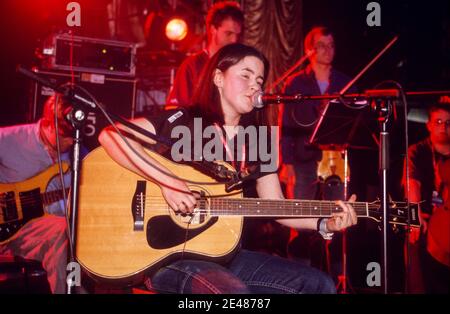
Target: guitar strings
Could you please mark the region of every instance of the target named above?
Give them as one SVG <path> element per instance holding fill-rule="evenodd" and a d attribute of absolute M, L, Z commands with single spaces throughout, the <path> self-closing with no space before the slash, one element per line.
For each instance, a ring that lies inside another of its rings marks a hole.
<path fill-rule="evenodd" d="M 236 210 L 241 209 L 244 207 L 251 207 L 256 210 L 256 209 L 267 210 L 277 210 L 278 205 L 274 204 L 268 204 L 260 205 L 262 204 L 257 205 L 253 203 L 240 203 L 239 205 L 235 204 L 230 204 L 229 202 L 225 201 L 220 205 L 220 201 L 212 205 L 206 206 L 203 207 L 213 207 L 224 206 L 228 203 L 228 208 L 222 208 L 222 210 L 230 209 L 231 210 Z M 278 210 L 282 211 L 287 210 L 285 211 L 300 210 L 309 210 L 330 211 L 339 212 L 344 211 L 340 207 L 336 207 L 336 205 L 331 205 L 326 207 L 322 206 L 317 206 L 322 208 L 313 209 L 313 206 L 299 206 L 295 207 L 292 205 L 290 205 Z M 148 202 L 146 206 L 158 206 L 162 205 L 163 206 L 168 204 L 165 200 L 157 200 L 157 202 Z M 367 208 L 366 206 L 354 206 L 352 205 L 355 211 L 365 212 L 367 209 L 371 210 L 371 207 Z M 378 208 L 378 205 L 372 208 Z"/>
<path fill-rule="evenodd" d="M 211 205 L 206 201 L 209 207 L 222 206 L 228 203 L 229 209 L 236 210 L 242 208 L 236 208 L 237 204 L 233 204 L 234 200 L 238 205 L 252 207 L 258 207 L 258 209 L 267 210 L 273 209 L 274 211 L 278 206 L 280 201 L 274 200 L 272 202 L 267 200 L 263 201 L 267 204 L 255 204 L 256 200 L 250 200 L 242 201 L 242 199 L 213 199 L 213 204 Z M 339 207 L 333 202 L 326 203 L 322 202 L 313 202 L 303 203 L 299 202 L 298 205 L 294 206 L 295 203 L 290 203 L 284 208 L 279 210 L 288 210 L 288 211 L 297 209 L 300 210 L 313 210 L 313 207 L 318 207 L 317 211 L 318 210 L 323 211 L 331 211 L 342 212 L 341 208 Z M 376 209 L 379 207 L 373 203 L 373 205 L 364 203 L 351 203 L 356 212 L 365 212 L 368 210 Z M 154 197 L 150 196 L 145 198 L 147 202 L 148 206 L 168 205 L 167 204 L 163 197 Z M 326 204 L 326 206 L 322 205 Z"/>
<path fill-rule="evenodd" d="M 227 198 L 220 199 L 210 198 L 215 204 L 213 205 L 217 206 L 224 205 L 223 203 L 227 203 L 234 206 L 233 202 L 239 203 L 239 205 L 256 207 L 264 209 L 275 209 L 281 203 L 286 203 L 287 205 L 284 209 L 292 210 L 296 206 L 300 209 L 310 209 L 313 207 L 319 207 L 319 210 L 329 210 L 338 209 L 338 211 L 342 211 L 335 202 L 318 201 L 296 202 L 284 202 L 287 200 L 261 200 L 257 199 L 253 200 L 247 200 Z M 360 202 L 358 203 L 348 203 L 356 210 L 376 209 L 380 207 L 373 204 L 368 204 Z M 148 196 L 144 199 L 149 202 L 150 205 L 158 204 L 166 204 L 166 201 L 161 197 Z M 266 204 L 254 204 L 257 202 L 263 202 Z M 294 205 L 297 203 L 299 205 Z"/>
<path fill-rule="evenodd" d="M 296 201 L 287 202 L 284 200 L 261 200 L 266 204 L 254 204 L 260 201 L 256 199 L 254 200 L 247 200 L 227 198 L 222 199 L 214 198 L 209 198 L 214 201 L 216 206 L 221 205 L 220 202 L 224 203 L 226 202 L 230 205 L 236 205 L 231 203 L 234 201 L 237 202 L 242 206 L 248 206 L 257 207 L 261 209 L 275 209 L 281 202 L 285 202 L 286 206 L 285 206 L 284 210 L 288 210 L 297 207 L 304 210 L 306 209 L 310 209 L 313 207 L 320 207 L 320 210 L 333 210 L 333 208 L 338 209 L 337 205 L 333 202 L 322 201 L 294 202 Z M 360 203 L 350 203 L 355 210 L 356 211 L 360 210 L 373 209 L 377 209 L 378 206 L 374 204 L 369 204 L 358 202 Z M 145 198 L 146 202 L 148 200 L 153 205 L 155 205 L 155 200 L 157 201 L 156 205 L 161 205 L 167 204 L 164 198 L 160 197 L 150 196 L 146 196 Z M 29 200 L 23 199 L 21 203 L 23 205 L 29 205 L 37 202 L 33 200 Z M 6 201 L 1 203 L 2 206 L 6 205 Z M 285 208 L 290 206 L 292 208 Z M 0 215 L 4 215 L 1 212 Z"/>
<path fill-rule="evenodd" d="M 201 203 L 197 205 L 201 208 L 196 208 L 192 214 L 206 214 L 215 215 L 226 214 L 245 215 L 247 211 L 251 211 L 255 214 L 253 215 L 246 214 L 249 216 L 282 217 L 286 213 L 290 216 L 296 216 L 292 213 L 293 209 L 280 210 L 276 213 L 272 206 L 265 206 L 264 208 L 260 208 L 261 212 L 259 213 L 254 213 L 255 209 L 247 210 L 244 208 L 224 208 L 220 209 L 214 208 L 208 208 L 211 206 Z M 339 210 L 326 209 L 322 209 L 317 213 L 311 213 L 311 209 L 303 209 L 302 212 L 297 216 L 299 217 L 306 216 L 311 217 L 315 217 L 326 216 L 330 215 L 334 212 L 341 212 L 343 211 L 338 209 Z M 168 204 L 163 200 L 159 200 L 159 203 L 152 203 L 148 206 L 152 206 L 151 211 L 162 211 L 166 212 L 172 210 Z M 355 208 L 355 212 L 361 216 L 367 216 L 367 212 L 365 207 L 363 208 Z M 274 211 L 269 214 L 264 214 L 264 210 Z M 179 213 L 178 211 L 174 211 L 175 215 Z M 305 214 L 304 212 L 308 213 L 309 215 Z"/>
<path fill-rule="evenodd" d="M 303 208 L 308 207 L 334 207 L 338 205 L 332 201 L 315 201 L 313 200 L 309 201 L 299 200 L 301 201 L 289 200 L 271 200 L 263 199 L 245 200 L 237 198 L 236 199 L 230 198 L 225 198 L 221 199 L 216 196 L 206 197 L 214 201 L 222 201 L 233 202 L 233 200 L 240 203 L 240 204 L 258 206 L 258 208 L 263 208 L 270 207 L 272 208 L 282 202 L 290 206 L 298 206 Z M 379 205 L 361 202 L 348 203 L 344 202 L 345 204 L 349 204 L 355 209 L 375 209 L 379 208 Z M 36 202 L 35 198 L 31 197 L 25 197 L 21 198 L 21 205 L 30 205 Z M 162 202 L 160 203 L 166 203 L 163 197 L 156 196 L 146 196 L 144 200 L 157 200 Z M 0 202 L 0 206 L 7 206 L 7 202 L 2 201 L 4 202 Z M 263 202 L 266 204 L 254 204 L 254 202 Z M 397 203 L 397 205 L 401 205 L 401 203 Z M 59 200 L 53 201 L 55 202 Z"/>

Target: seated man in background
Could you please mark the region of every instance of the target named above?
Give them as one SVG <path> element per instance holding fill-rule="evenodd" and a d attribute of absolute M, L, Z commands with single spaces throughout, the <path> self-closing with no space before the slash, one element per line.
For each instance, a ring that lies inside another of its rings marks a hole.
<path fill-rule="evenodd" d="M 50 96 L 44 105 L 42 117 L 36 123 L 12 126 L 0 128 L 0 183 L 14 183 L 26 180 L 43 172 L 58 161 L 57 156 L 57 137 L 59 138 L 60 150 L 63 154 L 62 159 L 68 160 L 69 151 L 73 144 L 72 133 L 73 128 L 66 118 L 70 108 L 69 104 L 65 103 L 61 96 Z M 13 256 L 20 256 L 27 259 L 40 261 L 47 274 L 52 293 L 65 293 L 68 236 L 64 205 L 63 200 L 43 206 L 47 215 L 33 219 L 27 223 L 11 237 L 0 244 L 0 255 Z M 60 177 L 56 175 L 47 186 L 47 191 L 61 189 Z M 55 106 L 57 106 L 58 132 L 56 132 L 54 120 Z M 70 184 L 70 176 L 67 172 L 64 179 L 66 189 Z M 4 198 L 6 190 L 1 192 L 0 198 Z M 54 194 L 62 195 L 62 190 Z M 62 196 L 56 198 L 61 200 Z M 4 207 L 5 202 L 1 202 Z"/>
<path fill-rule="evenodd" d="M 436 250 L 426 241 L 430 239 L 430 231 L 448 240 L 450 232 L 444 218 L 441 224 L 433 224 L 435 230 L 430 230 L 431 224 L 429 224 L 436 212 L 440 212 L 445 200 L 443 173 L 439 171 L 443 164 L 448 163 L 450 158 L 450 104 L 441 104 L 432 106 L 429 110 L 429 118 L 427 125 L 429 136 L 425 139 L 409 147 L 409 192 L 405 189 L 405 196 L 409 196 L 411 202 L 422 202 L 420 210 L 421 229 L 413 229 L 409 237 L 409 242 L 410 264 L 409 268 L 408 285 L 408 293 L 449 293 L 450 275 L 448 260 L 443 260 L 438 257 L 448 255 L 449 246 L 441 248 L 442 254 L 436 254 Z M 403 179 L 406 180 L 406 172 Z"/>

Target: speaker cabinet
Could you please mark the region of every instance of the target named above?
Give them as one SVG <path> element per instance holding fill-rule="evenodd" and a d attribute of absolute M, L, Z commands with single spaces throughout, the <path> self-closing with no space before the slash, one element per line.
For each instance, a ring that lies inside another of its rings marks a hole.
<path fill-rule="evenodd" d="M 137 80 L 128 78 L 122 78 L 115 76 L 108 76 L 100 74 L 74 72 L 74 79 L 75 83 L 83 87 L 90 93 L 110 112 L 125 118 L 134 118 L 135 111 Z M 83 144 L 90 150 L 99 146 L 98 137 L 101 130 L 109 125 L 108 121 L 101 113 L 95 112 L 89 112 L 86 121 L 83 131 Z M 33 122 L 38 120 L 42 113 L 44 104 L 47 98 L 55 93 L 53 90 L 38 83 L 32 83 L 31 94 L 32 92 L 28 115 L 28 121 Z M 37 74 L 53 83 L 60 85 L 71 81 L 71 76 L 70 72 L 62 71 L 52 71 L 34 70 Z"/>

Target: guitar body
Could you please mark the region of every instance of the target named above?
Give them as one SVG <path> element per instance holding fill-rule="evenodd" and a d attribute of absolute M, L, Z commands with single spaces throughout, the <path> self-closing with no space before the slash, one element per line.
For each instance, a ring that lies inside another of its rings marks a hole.
<path fill-rule="evenodd" d="M 21 182 L 5 184 L 0 184 L 0 208 L 2 215 L 0 215 L 0 242 L 10 239 L 24 224 L 33 219 L 44 215 L 44 205 L 42 199 L 42 195 L 46 190 L 48 184 L 53 178 L 59 174 L 59 167 L 56 163 L 44 171 L 33 177 Z M 66 172 L 70 166 L 66 163 L 63 163 L 63 171 Z"/>
<path fill-rule="evenodd" d="M 220 217 L 212 217 L 201 215 L 189 223 L 190 218 L 177 215 L 168 207 L 163 198 L 160 189 L 156 183 L 144 179 L 119 165 L 109 157 L 101 146 L 84 158 L 81 176 L 80 197 L 79 202 L 76 254 L 79 262 L 93 278 L 110 281 L 118 281 L 124 284 L 131 284 L 140 280 L 145 271 L 153 271 L 177 258 L 199 258 L 218 262 L 227 261 L 237 249 L 242 230 L 243 216 Z M 148 150 L 151 156 L 176 175 L 194 181 L 215 182 L 215 180 L 188 166 L 174 163 Z M 190 189 L 210 195 L 218 195 L 236 198 L 242 197 L 240 192 L 229 194 L 225 192 L 224 185 L 209 185 L 201 186 L 189 185 Z"/>

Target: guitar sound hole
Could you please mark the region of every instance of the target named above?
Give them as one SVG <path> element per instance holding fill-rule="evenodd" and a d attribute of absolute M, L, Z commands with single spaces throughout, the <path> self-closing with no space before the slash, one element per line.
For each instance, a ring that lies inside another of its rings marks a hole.
<path fill-rule="evenodd" d="M 146 225 L 147 237 L 147 242 L 150 247 L 157 249 L 167 249 L 181 244 L 197 236 L 208 229 L 218 221 L 217 217 L 214 217 L 201 227 L 193 229 L 185 229 L 174 223 L 170 216 L 166 215 L 152 217 Z"/>

